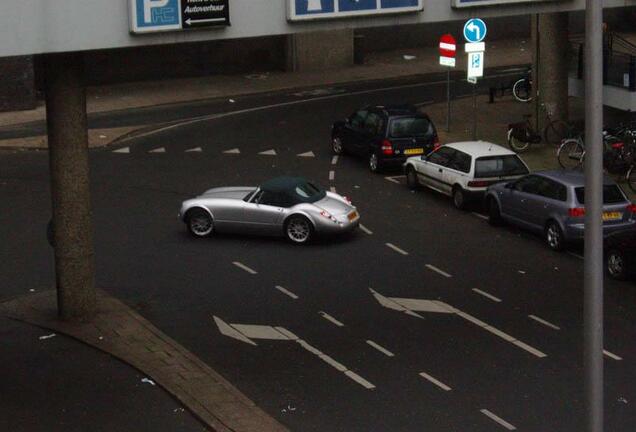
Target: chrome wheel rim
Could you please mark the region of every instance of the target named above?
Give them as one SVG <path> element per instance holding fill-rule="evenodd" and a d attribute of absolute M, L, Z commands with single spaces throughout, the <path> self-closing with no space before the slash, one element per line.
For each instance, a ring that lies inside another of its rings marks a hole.
<path fill-rule="evenodd" d="M 369 166 L 371 170 L 372 171 L 376 171 L 378 166 L 378 160 L 377 155 L 373 154 L 371 154 L 369 160 Z"/>
<path fill-rule="evenodd" d="M 337 154 L 341 154 L 342 152 L 342 143 L 340 139 L 338 138 L 334 138 L 332 141 L 332 146 L 333 152 Z"/>
<path fill-rule="evenodd" d="M 547 241 L 549 245 L 552 249 L 557 249 L 560 245 L 561 242 L 560 235 L 556 226 L 552 225 L 550 225 L 547 230 Z"/>
<path fill-rule="evenodd" d="M 190 227 L 193 233 L 198 236 L 204 236 L 208 235 L 212 232 L 213 228 L 212 221 L 210 217 L 202 214 L 194 216 L 190 219 Z"/>
<path fill-rule="evenodd" d="M 304 219 L 298 218 L 290 221 L 287 227 L 287 234 L 290 239 L 295 242 L 301 243 L 307 241 L 310 235 L 310 226 L 308 221 Z"/>
<path fill-rule="evenodd" d="M 619 276 L 623 274 L 624 264 L 623 259 L 621 255 L 617 253 L 611 253 L 608 257 L 607 264 L 607 268 L 610 275 L 615 276 Z"/>
<path fill-rule="evenodd" d="M 456 190 L 453 195 L 453 198 L 455 206 L 459 208 L 463 205 L 464 200 L 463 198 L 463 194 L 460 190 Z"/>

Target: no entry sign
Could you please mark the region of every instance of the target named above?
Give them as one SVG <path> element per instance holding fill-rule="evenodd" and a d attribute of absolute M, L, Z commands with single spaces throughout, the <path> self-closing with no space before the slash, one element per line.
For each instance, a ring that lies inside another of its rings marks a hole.
<path fill-rule="evenodd" d="M 456 41 L 454 37 L 450 34 L 444 34 L 440 39 L 439 46 L 440 60 L 440 64 L 446 66 L 454 67 L 456 62 L 455 60 L 456 50 Z"/>

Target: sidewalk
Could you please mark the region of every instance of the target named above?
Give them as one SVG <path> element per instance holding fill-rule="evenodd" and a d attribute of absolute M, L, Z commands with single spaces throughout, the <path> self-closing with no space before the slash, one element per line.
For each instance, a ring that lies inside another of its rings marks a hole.
<path fill-rule="evenodd" d="M 145 107 L 215 98 L 233 98 L 260 93 L 277 92 L 301 88 L 331 86 L 354 82 L 390 79 L 429 73 L 442 72 L 447 69 L 439 65 L 439 56 L 437 46 L 418 49 L 409 49 L 371 54 L 367 56 L 365 64 L 330 71 L 308 72 L 272 72 L 261 74 L 235 75 L 221 75 L 196 78 L 132 83 L 87 88 L 87 112 L 94 113 Z M 506 41 L 498 41 L 487 44 L 486 67 L 508 66 L 531 62 L 531 52 L 528 47 L 529 41 L 517 39 Z M 0 127 L 45 120 L 45 108 L 43 104 L 34 110 L 0 113 Z M 90 147 L 103 146 L 139 127 L 152 125 L 147 123 L 133 127 L 95 130 L 88 131 Z M 46 136 L 23 139 L 0 140 L 0 147 L 46 148 Z M 465 70 L 464 54 L 458 51 L 458 67 L 454 70 Z"/>

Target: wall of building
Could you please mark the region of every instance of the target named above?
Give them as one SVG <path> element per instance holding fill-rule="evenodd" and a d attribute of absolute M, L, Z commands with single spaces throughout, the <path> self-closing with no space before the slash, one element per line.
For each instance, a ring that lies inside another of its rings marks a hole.
<path fill-rule="evenodd" d="M 20 56 L 14 57 L 0 58 L 0 111 L 19 110 L 31 109 L 35 107 L 36 102 L 34 80 L 34 68 L 32 56 Z"/>

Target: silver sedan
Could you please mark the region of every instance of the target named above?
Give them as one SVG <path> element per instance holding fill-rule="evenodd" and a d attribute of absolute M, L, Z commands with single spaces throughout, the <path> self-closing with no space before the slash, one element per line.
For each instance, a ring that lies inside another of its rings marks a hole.
<path fill-rule="evenodd" d="M 267 235 L 283 235 L 294 243 L 307 243 L 315 233 L 342 233 L 349 232 L 359 226 L 360 214 L 347 198 L 324 190 L 303 178 L 297 177 L 278 177 L 267 182 L 258 187 L 221 187 L 208 190 L 198 197 L 184 201 L 178 215 L 193 236 L 202 237 L 208 236 L 215 232 L 226 232 Z"/>

